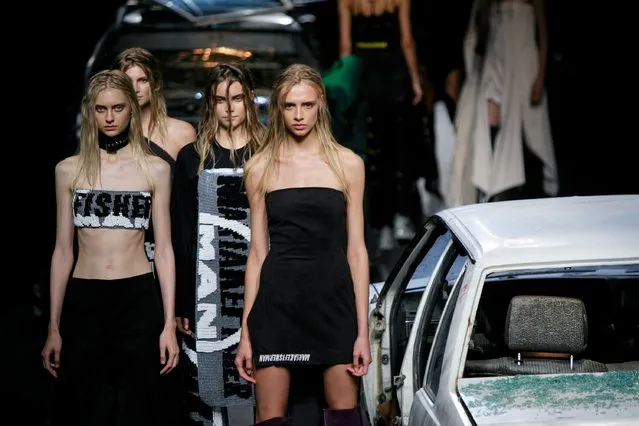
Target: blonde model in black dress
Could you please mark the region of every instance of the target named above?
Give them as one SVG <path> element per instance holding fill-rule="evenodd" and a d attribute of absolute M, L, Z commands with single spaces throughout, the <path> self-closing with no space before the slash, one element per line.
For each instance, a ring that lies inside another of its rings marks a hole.
<path fill-rule="evenodd" d="M 337 143 L 331 135 L 323 85 L 319 73 L 306 65 L 292 65 L 283 71 L 276 81 L 270 105 L 268 130 L 260 149 L 245 165 L 245 179 L 251 214 L 251 243 L 247 260 L 242 334 L 235 363 L 242 377 L 256 384 L 257 424 L 279 425 L 292 424 L 285 416 L 292 369 L 299 370 L 320 367 L 323 371 L 326 404 L 324 425 L 360 425 L 362 421 L 358 402 L 359 378 L 367 373 L 370 357 L 367 316 L 368 292 L 368 257 L 364 241 L 363 216 L 364 165 L 360 157 Z"/>

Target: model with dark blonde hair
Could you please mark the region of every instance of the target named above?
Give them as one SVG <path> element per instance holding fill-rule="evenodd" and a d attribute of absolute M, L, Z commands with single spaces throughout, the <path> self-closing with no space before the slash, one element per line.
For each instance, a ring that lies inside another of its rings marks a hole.
<path fill-rule="evenodd" d="M 172 174 L 178 152 L 187 144 L 193 142 L 196 138 L 195 128 L 189 123 L 168 116 L 164 92 L 164 85 L 163 78 L 157 58 L 149 50 L 139 47 L 133 47 L 121 51 L 116 59 L 114 68 L 118 69 L 126 73 L 132 81 L 140 107 L 143 133 L 147 139 L 151 152 L 164 160 L 170 165 Z M 153 231 L 152 224 L 146 235 L 145 245 L 148 259 L 154 272 L 154 250 Z"/>
<path fill-rule="evenodd" d="M 331 133 L 325 90 L 318 72 L 308 66 L 296 64 L 288 67 L 276 79 L 270 105 L 267 133 L 259 150 L 246 164 L 245 183 L 251 211 L 251 241 L 246 267 L 243 317 L 241 338 L 235 362 L 241 377 L 256 385 L 257 424 L 272 425 L 291 424 L 292 419 L 286 418 L 291 372 L 322 368 L 326 403 L 324 425 L 361 425 L 362 420 L 358 402 L 359 378 L 367 373 L 370 357 L 368 333 L 368 256 L 364 241 L 363 211 L 364 165 L 360 157 L 337 143 Z"/>
<path fill-rule="evenodd" d="M 243 184 L 243 166 L 258 148 L 264 129 L 258 118 L 252 77 L 242 64 L 219 64 L 212 68 L 207 80 L 196 142 L 188 144 L 179 152 L 175 169 L 172 214 L 177 267 L 177 297 L 176 312 L 178 328 L 184 337 L 182 347 L 188 358 L 183 365 L 187 371 L 186 405 L 191 421 L 203 426 L 238 424 L 233 419 L 236 410 L 253 410 L 254 400 L 251 384 L 241 381 L 233 362 L 239 341 L 244 281 L 244 270 L 250 237 L 248 202 Z"/>
<path fill-rule="evenodd" d="M 161 391 L 158 386 L 160 377 L 177 367 L 179 350 L 176 342 L 174 309 L 175 269 L 170 232 L 170 170 L 166 163 L 151 154 L 142 132 L 140 109 L 130 80 L 122 71 L 110 70 L 95 74 L 90 80 L 83 99 L 79 150 L 77 154 L 59 162 L 55 169 L 57 212 L 56 242 L 51 261 L 50 290 L 50 317 L 47 341 L 42 351 L 43 366 L 58 380 L 59 397 L 56 401 L 53 425 L 121 424 L 152 425 L 165 424 Z M 157 269 L 161 291 L 159 296 L 144 249 L 144 234 L 152 219 L 155 232 Z M 75 263 L 73 248 L 77 227 L 78 257 Z"/>
<path fill-rule="evenodd" d="M 133 47 L 122 51 L 117 57 L 115 67 L 126 73 L 132 80 L 140 106 L 144 136 L 148 138 L 153 152 L 165 159 L 173 165 L 181 148 L 196 139 L 196 133 L 194 127 L 186 121 L 173 118 L 168 116 L 164 94 L 163 79 L 158 61 L 152 53 L 142 47 Z"/>

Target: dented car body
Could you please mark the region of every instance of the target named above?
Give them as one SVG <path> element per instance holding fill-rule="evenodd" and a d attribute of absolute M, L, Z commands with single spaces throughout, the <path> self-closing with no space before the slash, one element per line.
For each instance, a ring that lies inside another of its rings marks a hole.
<path fill-rule="evenodd" d="M 363 385 L 365 406 L 373 425 L 560 425 L 639 425 L 639 195 L 622 196 L 576 197 L 480 204 L 444 210 L 431 218 L 405 251 L 387 281 L 371 301 L 370 328 L 373 363 Z"/>

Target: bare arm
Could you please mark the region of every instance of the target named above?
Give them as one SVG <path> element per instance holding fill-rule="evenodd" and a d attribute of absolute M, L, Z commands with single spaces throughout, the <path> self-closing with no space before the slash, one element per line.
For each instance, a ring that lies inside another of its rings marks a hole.
<path fill-rule="evenodd" d="M 455 68 L 450 70 L 446 77 L 445 86 L 445 91 L 456 103 L 458 99 L 460 93 L 461 87 L 461 71 L 459 68 Z"/>
<path fill-rule="evenodd" d="M 349 6 L 349 0 L 338 0 L 339 33 L 339 38 L 340 42 L 339 49 L 339 58 L 352 54 L 351 25 L 351 12 Z"/>
<path fill-rule="evenodd" d="M 162 160 L 156 158 L 153 164 L 155 186 L 153 194 L 152 215 L 155 245 L 155 261 L 162 295 L 165 318 L 165 327 L 175 327 L 175 261 L 171 238 L 170 221 L 170 198 L 171 194 L 170 179 L 170 169 L 168 164 Z"/>
<path fill-rule="evenodd" d="M 533 0 L 539 41 L 538 78 L 545 79 L 546 67 L 548 51 L 548 38 L 545 5 L 544 0 Z"/>
<path fill-rule="evenodd" d="M 410 15 L 411 11 L 411 0 L 402 0 L 399 7 L 399 19 L 401 42 L 403 52 L 411 80 L 412 84 L 420 84 L 419 71 L 414 39 L 412 33 L 411 19 Z"/>
<path fill-rule="evenodd" d="M 55 168 L 55 179 L 57 212 L 56 235 L 55 247 L 52 256 L 50 275 L 50 313 L 49 330 L 59 333 L 59 326 L 63 301 L 67 284 L 73 265 L 74 260 L 73 247 L 74 229 L 72 211 L 71 187 L 75 165 L 68 159 L 57 164 Z"/>
<path fill-rule="evenodd" d="M 368 314 L 369 292 L 369 266 L 368 255 L 365 243 L 364 234 L 363 200 L 364 194 L 364 182 L 365 178 L 364 163 L 360 157 L 349 151 L 344 156 L 344 166 L 350 197 L 347 210 L 347 221 L 348 237 L 347 256 L 353 281 L 356 304 L 356 309 L 358 328 L 358 337 L 368 338 Z"/>
<path fill-rule="evenodd" d="M 253 306 L 259 287 L 259 279 L 261 268 L 268 251 L 268 237 L 267 218 L 264 195 L 257 193 L 257 185 L 261 177 L 261 172 L 256 165 L 248 167 L 253 167 L 251 173 L 246 180 L 246 189 L 250 210 L 250 222 L 251 238 L 245 273 L 244 306 L 242 321 L 242 339 L 247 339 L 249 336 L 249 331 L 247 325 L 247 318 Z M 259 160 L 254 156 L 249 163 Z"/>

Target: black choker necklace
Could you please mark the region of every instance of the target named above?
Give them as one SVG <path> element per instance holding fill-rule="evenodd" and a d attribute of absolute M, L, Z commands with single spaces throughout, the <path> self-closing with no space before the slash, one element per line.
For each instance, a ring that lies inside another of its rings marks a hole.
<path fill-rule="evenodd" d="M 101 132 L 98 132 L 99 134 L 98 140 L 100 148 L 104 150 L 108 153 L 116 153 L 119 149 L 123 148 L 129 144 L 128 135 L 128 129 L 119 134 L 115 136 L 109 136 Z"/>

